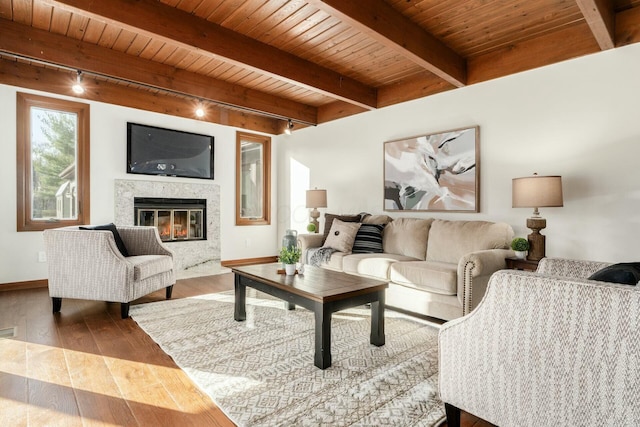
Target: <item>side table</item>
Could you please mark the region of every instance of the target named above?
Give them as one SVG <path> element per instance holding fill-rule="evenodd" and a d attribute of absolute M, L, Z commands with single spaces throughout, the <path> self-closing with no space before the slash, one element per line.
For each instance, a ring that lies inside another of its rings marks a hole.
<path fill-rule="evenodd" d="M 540 261 L 535 261 L 511 257 L 505 259 L 507 268 L 510 269 L 529 271 L 536 272 L 539 262 Z"/>

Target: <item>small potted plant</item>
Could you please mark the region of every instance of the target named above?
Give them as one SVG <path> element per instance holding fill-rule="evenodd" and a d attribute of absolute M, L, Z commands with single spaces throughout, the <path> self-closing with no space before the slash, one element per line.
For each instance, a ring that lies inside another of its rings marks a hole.
<path fill-rule="evenodd" d="M 512 240 L 511 244 L 511 248 L 515 253 L 516 257 L 520 259 L 525 259 L 526 255 L 529 248 L 529 243 L 527 239 L 522 237 L 517 237 Z"/>
<path fill-rule="evenodd" d="M 296 264 L 300 259 L 301 255 L 301 251 L 298 247 L 292 246 L 286 246 L 281 249 L 279 256 L 279 261 L 283 263 L 285 267 L 285 271 L 286 275 L 294 275 L 296 268 Z"/>

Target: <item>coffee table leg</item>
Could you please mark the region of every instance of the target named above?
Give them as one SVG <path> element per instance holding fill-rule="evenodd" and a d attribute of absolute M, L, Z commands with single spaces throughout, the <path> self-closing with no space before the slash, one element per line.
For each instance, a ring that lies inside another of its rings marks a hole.
<path fill-rule="evenodd" d="M 235 276 L 235 302 L 234 319 L 237 321 L 242 321 L 246 320 L 246 286 L 241 283 L 240 277 L 237 273 Z"/>
<path fill-rule="evenodd" d="M 326 304 L 319 303 L 315 303 L 314 311 L 315 315 L 315 351 L 314 362 L 315 366 L 321 369 L 325 369 L 331 366 L 331 313 Z"/>
<path fill-rule="evenodd" d="M 381 346 L 385 344 L 384 321 L 385 297 L 385 291 L 378 291 L 378 300 L 371 303 L 371 328 L 370 343 L 377 346 Z"/>

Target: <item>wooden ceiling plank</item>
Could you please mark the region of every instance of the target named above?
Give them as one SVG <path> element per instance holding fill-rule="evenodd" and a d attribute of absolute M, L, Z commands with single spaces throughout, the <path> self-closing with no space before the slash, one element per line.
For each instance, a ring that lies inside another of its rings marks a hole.
<path fill-rule="evenodd" d="M 99 41 L 104 31 L 106 24 L 95 20 L 90 19 L 84 34 L 83 41 L 94 44 L 99 44 Z"/>
<path fill-rule="evenodd" d="M 265 21 L 270 17 L 279 9 L 282 7 L 283 3 L 286 3 L 286 0 L 274 1 L 276 0 L 270 0 L 264 2 L 255 12 L 248 16 L 246 16 L 244 20 L 233 27 L 229 27 L 233 30 L 245 34 L 256 28 L 260 28 Z"/>
<path fill-rule="evenodd" d="M 552 64 L 592 53 L 598 52 L 600 49 L 592 35 L 587 23 L 583 22 L 540 37 L 511 45 L 502 49 L 496 50 L 484 55 L 468 59 L 468 71 L 469 85 Z M 572 43 L 566 43 L 569 39 Z"/>
<path fill-rule="evenodd" d="M 344 19 L 349 25 L 355 26 L 375 40 L 387 47 L 395 50 L 424 68 L 458 87 L 464 86 L 466 82 L 466 66 L 464 58 L 442 43 L 431 34 L 425 31 L 419 26 L 398 12 L 382 0 L 367 0 L 363 2 L 352 2 L 340 0 L 311 0 L 312 4 Z"/>
<path fill-rule="evenodd" d="M 67 36 L 80 40 L 82 40 L 84 36 L 84 33 L 87 27 L 89 19 L 76 14 L 73 14 L 70 19 L 69 26 L 67 33 Z"/>
<path fill-rule="evenodd" d="M 13 18 L 12 0 L 0 0 L 0 18 L 6 19 L 8 20 L 12 20 Z"/>
<path fill-rule="evenodd" d="M 61 34 L 66 36 L 68 31 L 72 13 L 70 11 L 62 10 L 55 8 L 54 7 L 52 16 L 51 23 L 50 31 L 54 33 Z"/>
<path fill-rule="evenodd" d="M 12 18 L 15 21 L 23 24 L 30 25 L 32 24 L 32 0 L 12 0 L 13 5 Z"/>
<path fill-rule="evenodd" d="M 292 119 L 301 122 L 316 124 L 317 112 L 314 107 L 215 79 L 129 55 L 84 42 L 23 25 L 10 21 L 3 20 L 0 26 L 0 50 L 101 75 L 112 76 L 129 81 L 180 93 L 249 110 Z"/>
<path fill-rule="evenodd" d="M 48 5 L 44 5 L 36 2 L 33 6 L 32 26 L 39 29 L 45 30 L 49 31 L 51 26 L 52 12 L 52 6 Z"/>
<path fill-rule="evenodd" d="M 640 7 L 633 7 L 633 8 L 621 11 L 616 14 L 616 25 L 615 23 L 616 34 L 615 38 L 618 46 L 622 46 L 634 43 L 640 42 Z"/>
<path fill-rule="evenodd" d="M 140 0 L 133 2 L 126 0 L 112 0 L 108 2 L 88 2 L 81 0 L 42 0 L 47 2 L 87 14 L 96 19 L 102 19 L 123 25 L 141 32 L 192 48 L 201 49 L 203 53 L 221 56 L 234 63 L 294 83 L 302 85 L 312 90 L 316 90 L 336 98 L 368 108 L 374 108 L 377 102 L 375 89 L 335 72 L 258 41 L 174 8 L 163 5 L 151 0 Z"/>
<path fill-rule="evenodd" d="M 615 47 L 615 15 L 613 2 L 610 0 L 575 0 L 599 45 L 602 50 L 607 50 Z"/>

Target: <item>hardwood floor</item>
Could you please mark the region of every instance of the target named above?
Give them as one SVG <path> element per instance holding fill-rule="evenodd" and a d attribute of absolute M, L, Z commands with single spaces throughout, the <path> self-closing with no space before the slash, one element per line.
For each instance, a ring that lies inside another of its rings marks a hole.
<path fill-rule="evenodd" d="M 120 304 L 68 299 L 63 300 L 61 313 L 52 315 L 51 302 L 46 288 L 0 291 L 0 330 L 15 327 L 16 337 L 8 339 L 0 339 L 0 426 L 91 426 L 98 425 L 157 426 L 230 426 L 234 425 L 222 412 L 131 319 L 120 319 Z M 181 298 L 233 289 L 233 274 L 220 275 L 180 280 L 174 287 L 173 299 Z M 467 414 L 462 414 L 462 426 L 487 427 L 492 425 Z M 163 289 L 136 301 L 132 305 L 165 299 Z"/>

